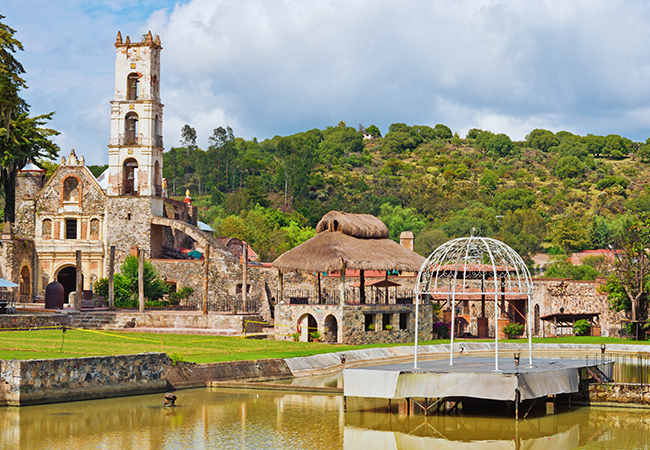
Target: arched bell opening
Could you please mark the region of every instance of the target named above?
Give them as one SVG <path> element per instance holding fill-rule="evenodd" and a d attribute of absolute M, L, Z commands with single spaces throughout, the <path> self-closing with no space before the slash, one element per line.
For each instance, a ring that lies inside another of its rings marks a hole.
<path fill-rule="evenodd" d="M 124 143 L 126 145 L 137 145 L 139 140 L 138 138 L 139 136 L 138 115 L 134 112 L 129 112 L 125 117 L 125 127 L 124 134 L 125 138 Z"/>
<path fill-rule="evenodd" d="M 122 183 L 123 187 L 123 194 L 132 194 L 136 193 L 137 189 L 137 174 L 138 162 L 133 158 L 129 158 L 124 161 L 122 173 L 123 173 L 123 179 Z"/>

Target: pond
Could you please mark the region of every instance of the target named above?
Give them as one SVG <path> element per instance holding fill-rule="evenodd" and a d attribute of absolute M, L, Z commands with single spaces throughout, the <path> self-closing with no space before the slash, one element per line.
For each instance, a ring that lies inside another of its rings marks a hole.
<path fill-rule="evenodd" d="M 579 448 L 650 448 L 650 410 L 584 407 L 572 411 L 515 422 L 511 417 L 400 416 L 386 413 L 344 412 L 342 395 L 299 394 L 270 391 L 234 390 L 208 388 L 178 391 L 177 407 L 163 408 L 163 394 L 16 408 L 0 408 L 0 446 L 4 449 L 113 449 L 164 450 L 189 449 L 395 449 L 454 448 L 471 449 L 550 449 L 557 450 Z M 328 378 L 324 384 L 337 385 L 337 378 Z"/>

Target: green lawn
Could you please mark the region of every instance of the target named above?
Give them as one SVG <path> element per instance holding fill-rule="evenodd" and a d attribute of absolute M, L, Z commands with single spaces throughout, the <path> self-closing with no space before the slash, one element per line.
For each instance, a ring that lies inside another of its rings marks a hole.
<path fill-rule="evenodd" d="M 161 334 L 69 329 L 64 333 L 60 330 L 6 331 L 0 333 L 0 359 L 42 359 L 112 355 L 162 351 L 174 358 L 198 363 L 237 360 L 277 358 L 285 358 L 372 347 L 386 347 L 390 344 L 379 344 L 355 346 L 253 339 L 243 339 L 239 337 L 223 337 L 188 335 Z M 565 337 L 561 338 L 534 338 L 533 343 L 644 344 L 647 342 L 637 342 L 615 338 L 593 337 Z M 449 339 L 423 342 L 421 344 L 442 344 L 449 343 Z M 501 341 L 510 342 L 527 343 L 525 339 Z M 465 340 L 455 342 L 473 342 Z M 490 339 L 482 342 L 492 342 Z"/>

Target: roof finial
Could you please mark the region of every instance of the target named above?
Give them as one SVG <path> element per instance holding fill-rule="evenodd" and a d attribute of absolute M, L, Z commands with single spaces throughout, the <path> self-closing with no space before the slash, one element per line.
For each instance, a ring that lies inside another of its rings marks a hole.
<path fill-rule="evenodd" d="M 121 44 L 123 43 L 121 33 L 122 32 L 118 31 L 116 40 L 116 44 Z"/>

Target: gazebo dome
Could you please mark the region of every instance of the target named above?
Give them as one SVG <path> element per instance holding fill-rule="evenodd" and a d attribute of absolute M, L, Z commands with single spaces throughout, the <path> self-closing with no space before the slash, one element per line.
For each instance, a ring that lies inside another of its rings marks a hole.
<path fill-rule="evenodd" d="M 518 297 L 523 298 L 533 293 L 533 285 L 530 272 L 519 254 L 503 242 L 494 239 L 477 236 L 450 240 L 438 247 L 424 262 L 419 273 L 416 285 L 416 292 L 422 295 L 428 294 L 435 298 L 441 296 L 461 296 L 479 300 L 482 296 Z"/>
<path fill-rule="evenodd" d="M 494 301 L 495 370 L 498 370 L 498 301 L 527 300 L 527 311 L 516 311 L 526 321 L 529 347 L 529 364 L 532 364 L 532 350 L 530 312 L 530 300 L 533 293 L 533 285 L 530 272 L 519 254 L 503 242 L 494 239 L 476 236 L 473 229 L 470 237 L 454 239 L 443 244 L 433 251 L 421 266 L 416 283 L 415 292 L 419 297 L 428 296 L 432 300 L 444 300 L 450 302 L 452 319 L 450 365 L 453 364 L 455 314 L 456 302 L 460 300 L 479 301 L 484 305 L 486 301 Z M 416 366 L 417 364 L 417 343 L 416 345 Z"/>

